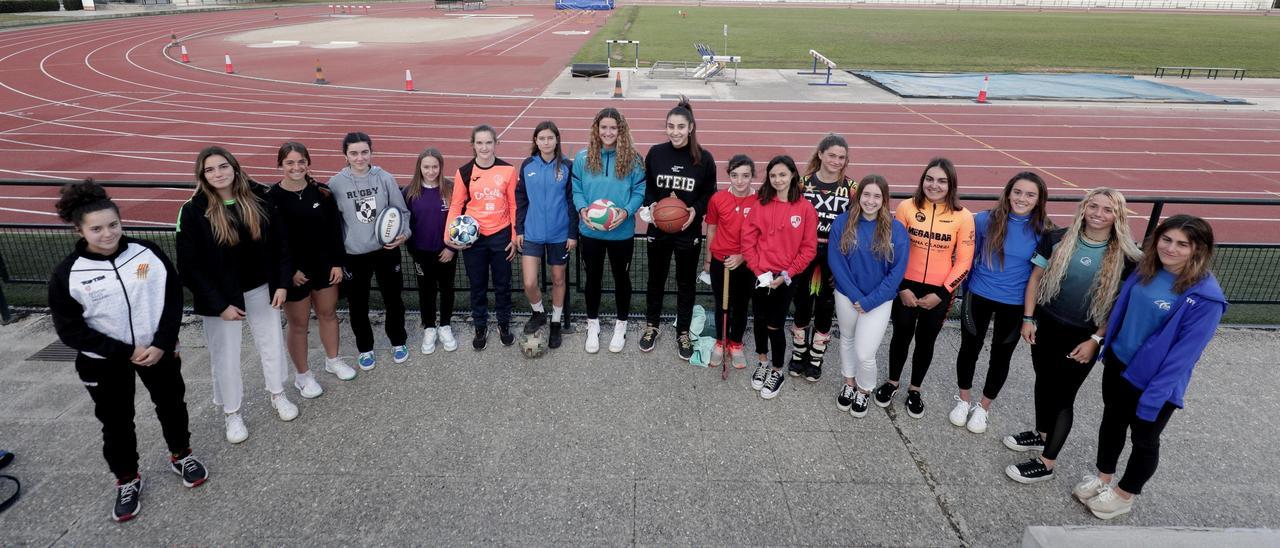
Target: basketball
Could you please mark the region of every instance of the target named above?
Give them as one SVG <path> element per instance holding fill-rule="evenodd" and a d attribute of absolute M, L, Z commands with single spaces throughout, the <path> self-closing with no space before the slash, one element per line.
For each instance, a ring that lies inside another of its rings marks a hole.
<path fill-rule="evenodd" d="M 379 213 L 375 221 L 375 225 L 379 242 L 383 245 L 389 245 L 400 235 L 403 218 L 400 211 L 393 207 L 388 207 Z"/>
<path fill-rule="evenodd" d="M 474 218 L 468 215 L 458 215 L 447 229 L 447 234 L 451 242 L 458 246 L 470 246 L 478 239 L 479 233 L 478 223 Z"/>
<path fill-rule="evenodd" d="M 671 233 L 678 233 L 689 218 L 690 214 L 685 203 L 674 195 L 658 201 L 652 209 L 651 213 L 654 225 L 664 232 Z"/>
<path fill-rule="evenodd" d="M 617 218 L 617 213 L 614 203 L 607 199 L 600 199 L 591 203 L 586 212 L 586 218 L 595 230 L 607 230 Z"/>

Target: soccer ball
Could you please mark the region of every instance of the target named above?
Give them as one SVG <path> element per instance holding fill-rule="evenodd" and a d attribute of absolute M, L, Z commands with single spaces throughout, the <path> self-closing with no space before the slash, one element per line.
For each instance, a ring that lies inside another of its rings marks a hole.
<path fill-rule="evenodd" d="M 446 233 L 450 241 L 456 245 L 461 246 L 469 246 L 475 243 L 479 236 L 479 229 L 477 221 L 472 217 L 468 215 L 458 215 L 447 229 Z"/>
<path fill-rule="evenodd" d="M 547 340 L 542 330 L 540 330 L 536 333 L 530 334 L 522 334 L 519 342 L 521 353 L 525 358 L 534 359 L 541 357 L 547 351 Z"/>
<path fill-rule="evenodd" d="M 591 203 L 587 210 L 586 215 L 588 223 L 596 230 L 604 230 L 612 224 L 616 219 L 618 215 L 613 202 L 607 199 L 600 199 Z"/>

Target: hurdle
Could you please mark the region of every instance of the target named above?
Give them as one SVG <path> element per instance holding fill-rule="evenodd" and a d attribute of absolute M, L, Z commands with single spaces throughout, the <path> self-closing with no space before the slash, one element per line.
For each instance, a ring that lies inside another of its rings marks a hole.
<path fill-rule="evenodd" d="M 606 56 L 607 66 L 611 69 L 627 69 L 639 71 L 639 53 L 640 41 L 636 40 L 606 40 Z M 620 47 L 620 51 L 624 51 L 627 45 L 633 46 L 634 52 L 633 67 L 622 67 L 624 66 L 614 67 L 612 64 L 612 50 L 615 45 Z"/>
<path fill-rule="evenodd" d="M 817 70 L 820 62 L 826 67 L 825 78 L 825 82 L 810 82 L 809 85 L 830 86 L 846 86 L 848 83 L 836 82 L 831 82 L 832 71 L 837 68 L 837 64 L 824 56 L 815 50 L 810 49 L 809 54 L 813 59 L 813 66 L 811 72 L 799 72 L 796 74 L 807 75 L 823 75 Z"/>
<path fill-rule="evenodd" d="M 706 68 L 701 75 L 705 85 L 718 76 L 724 79 L 731 81 L 734 85 L 738 85 L 738 67 L 741 60 L 741 56 L 733 56 L 710 55 L 702 57 Z M 729 63 L 733 63 L 733 75 L 731 79 L 721 75 L 728 75 L 725 71 Z"/>

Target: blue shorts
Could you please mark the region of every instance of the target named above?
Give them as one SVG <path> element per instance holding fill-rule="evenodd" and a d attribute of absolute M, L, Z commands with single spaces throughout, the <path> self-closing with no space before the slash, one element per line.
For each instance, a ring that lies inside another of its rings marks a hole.
<path fill-rule="evenodd" d="M 567 249 L 566 242 L 550 243 L 540 243 L 525 241 L 523 245 L 522 256 L 537 257 L 540 259 L 545 260 L 546 264 L 558 266 L 563 265 L 567 265 L 569 253 Z"/>

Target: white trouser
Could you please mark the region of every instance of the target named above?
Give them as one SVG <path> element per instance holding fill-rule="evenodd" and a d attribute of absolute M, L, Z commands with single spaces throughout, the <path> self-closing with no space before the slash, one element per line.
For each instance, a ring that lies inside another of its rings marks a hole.
<path fill-rule="evenodd" d="M 203 328 L 210 356 L 212 374 L 213 402 L 222 406 L 225 413 L 239 412 L 243 397 L 243 386 L 241 376 L 241 346 L 243 321 L 227 321 L 215 316 L 203 316 Z M 287 374 L 285 364 L 283 336 L 280 311 L 271 307 L 269 287 L 265 284 L 244 293 L 245 315 L 261 362 L 266 390 L 273 394 L 283 393 Z"/>
<path fill-rule="evenodd" d="M 850 299 L 837 290 L 835 294 L 835 307 L 840 333 L 840 351 L 842 372 L 845 378 L 855 378 L 857 386 L 864 391 L 871 391 L 876 388 L 877 374 L 876 356 L 890 321 L 892 301 L 888 301 L 869 311 L 858 313 Z"/>

